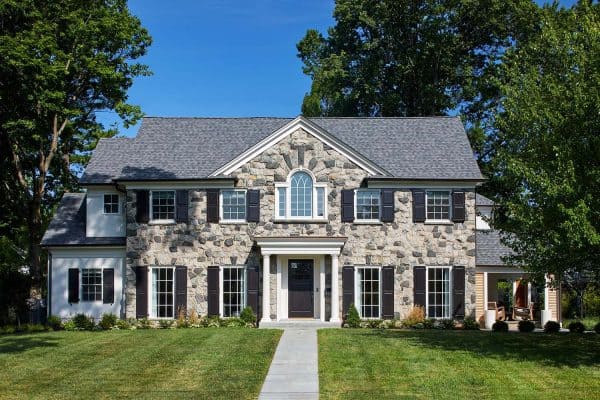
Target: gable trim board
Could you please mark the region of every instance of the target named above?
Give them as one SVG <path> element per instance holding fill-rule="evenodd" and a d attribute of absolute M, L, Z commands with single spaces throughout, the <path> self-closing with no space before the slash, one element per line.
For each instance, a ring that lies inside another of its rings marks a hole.
<path fill-rule="evenodd" d="M 316 124 L 301 116 L 299 116 L 250 148 L 210 174 L 210 177 L 221 175 L 229 175 L 242 166 L 298 129 L 302 129 L 316 138 L 329 146 L 372 175 L 385 175 L 390 176 L 391 174 L 374 163 L 340 140 L 331 135 L 325 130 Z"/>

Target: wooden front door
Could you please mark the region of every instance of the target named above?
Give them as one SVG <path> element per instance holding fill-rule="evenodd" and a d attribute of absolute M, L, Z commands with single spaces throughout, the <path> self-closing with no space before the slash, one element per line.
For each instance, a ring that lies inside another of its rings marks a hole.
<path fill-rule="evenodd" d="M 313 270 L 313 260 L 289 260 L 288 267 L 288 314 L 289 318 L 309 318 L 314 317 L 313 288 L 313 281 L 314 277 Z"/>

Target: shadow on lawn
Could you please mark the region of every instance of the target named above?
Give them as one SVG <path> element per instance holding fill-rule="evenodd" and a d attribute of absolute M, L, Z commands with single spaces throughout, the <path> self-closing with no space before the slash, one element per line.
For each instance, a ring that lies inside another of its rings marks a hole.
<path fill-rule="evenodd" d="M 0 354 L 20 353 L 38 347 L 58 347 L 57 339 L 47 335 L 41 336 L 34 336 L 26 334 L 17 334 L 4 337 L 0 337 Z"/>
<path fill-rule="evenodd" d="M 467 352 L 486 358 L 496 358 L 500 360 L 531 361 L 557 367 L 571 367 L 600 365 L 600 335 L 549 334 L 537 333 L 526 334 L 514 332 L 506 333 L 481 332 L 477 331 L 421 331 L 361 330 L 359 334 L 384 339 L 397 339 L 409 341 L 411 345 L 439 350 Z"/>

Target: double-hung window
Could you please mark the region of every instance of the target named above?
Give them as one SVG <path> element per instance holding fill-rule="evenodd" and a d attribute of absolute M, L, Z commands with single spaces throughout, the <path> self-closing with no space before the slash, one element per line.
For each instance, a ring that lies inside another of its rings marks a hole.
<path fill-rule="evenodd" d="M 246 304 L 246 274 L 245 267 L 241 266 L 227 266 L 221 268 L 222 278 L 222 283 L 220 286 L 222 289 L 222 306 L 221 315 L 224 317 L 237 317 L 240 315 Z"/>
<path fill-rule="evenodd" d="M 356 203 L 355 208 L 355 219 L 358 221 L 380 221 L 381 203 L 381 194 L 379 190 L 371 190 L 357 190 L 355 198 Z"/>
<path fill-rule="evenodd" d="M 174 278 L 174 268 L 170 267 L 155 267 L 151 269 L 151 288 L 150 293 L 151 315 L 152 318 L 174 318 L 174 291 L 175 285 Z"/>
<path fill-rule="evenodd" d="M 326 183 L 315 183 L 311 174 L 303 170 L 298 170 L 291 173 L 286 183 L 276 183 L 276 215 L 277 219 L 307 219 L 305 220 L 317 219 L 326 220 L 327 205 L 326 202 Z"/>
<path fill-rule="evenodd" d="M 81 281 L 82 301 L 90 302 L 102 300 L 102 269 L 98 268 L 88 268 L 81 270 Z"/>
<path fill-rule="evenodd" d="M 446 190 L 432 190 L 426 192 L 426 219 L 429 221 L 446 221 L 450 220 L 450 191 Z"/>
<path fill-rule="evenodd" d="M 356 288 L 355 303 L 361 317 L 366 319 L 371 318 L 375 319 L 380 318 L 381 312 L 381 285 L 380 283 L 381 271 L 379 267 L 358 267 L 356 271 Z"/>
<path fill-rule="evenodd" d="M 117 194 L 104 194 L 103 199 L 103 205 L 104 213 L 107 214 L 118 214 L 119 212 L 119 195 Z"/>
<path fill-rule="evenodd" d="M 221 220 L 226 221 L 233 221 L 240 222 L 246 220 L 246 190 L 223 190 L 221 193 Z"/>
<path fill-rule="evenodd" d="M 430 318 L 450 318 L 451 314 L 451 308 L 450 301 L 451 297 L 450 293 L 451 287 L 450 277 L 451 267 L 427 267 L 427 316 Z"/>
<path fill-rule="evenodd" d="M 151 191 L 151 216 L 153 221 L 175 221 L 175 191 L 171 190 L 160 190 L 158 191 Z"/>

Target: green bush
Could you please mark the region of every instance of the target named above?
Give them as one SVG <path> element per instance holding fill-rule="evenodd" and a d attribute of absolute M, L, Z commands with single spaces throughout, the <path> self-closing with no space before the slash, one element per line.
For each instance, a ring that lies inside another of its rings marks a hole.
<path fill-rule="evenodd" d="M 472 317 L 468 317 L 467 319 L 466 317 L 463 323 L 463 328 L 466 330 L 479 330 L 480 328 L 479 324 L 476 320 L 476 319 Z"/>
<path fill-rule="evenodd" d="M 375 329 L 382 328 L 384 325 L 384 321 L 379 319 L 370 319 L 365 321 L 366 327 L 371 329 Z"/>
<path fill-rule="evenodd" d="M 440 324 L 441 329 L 448 330 L 453 330 L 455 327 L 455 321 L 452 319 L 443 319 L 439 321 L 439 326 Z"/>
<path fill-rule="evenodd" d="M 76 323 L 72 320 L 67 320 L 63 325 L 64 330 L 69 331 L 73 331 L 78 330 L 78 329 L 75 324 Z"/>
<path fill-rule="evenodd" d="M 350 328 L 359 328 L 361 324 L 361 322 L 359 314 L 354 304 L 351 304 L 348 311 L 344 325 Z"/>
<path fill-rule="evenodd" d="M 94 322 L 93 318 L 89 317 L 82 313 L 75 315 L 72 320 L 75 326 L 76 331 L 77 330 L 93 330 L 95 326 L 95 322 Z"/>
<path fill-rule="evenodd" d="M 56 331 L 61 330 L 63 329 L 63 325 L 62 320 L 59 316 L 50 315 L 47 320 L 47 324 L 52 330 Z"/>
<path fill-rule="evenodd" d="M 111 329 L 117 325 L 118 317 L 114 314 L 110 313 L 107 313 L 103 314 L 99 323 L 98 326 L 104 330 L 108 330 Z"/>
<path fill-rule="evenodd" d="M 224 326 L 229 327 L 245 327 L 250 323 L 248 323 L 244 320 L 241 318 L 229 318 L 225 320 L 223 320 L 223 322 Z M 252 325 L 250 324 L 250 326 L 254 326 Z"/>
<path fill-rule="evenodd" d="M 256 316 L 253 311 L 252 308 L 247 306 L 242 311 L 239 318 L 243 321 L 245 325 L 250 324 L 255 325 L 256 323 Z"/>
<path fill-rule="evenodd" d="M 544 326 L 544 332 L 549 333 L 558 333 L 560 330 L 560 325 L 558 322 L 554 321 L 548 321 Z"/>
<path fill-rule="evenodd" d="M 429 319 L 426 319 L 422 322 L 424 329 L 432 329 L 436 328 L 436 320 L 432 318 L 427 318 Z"/>
<path fill-rule="evenodd" d="M 159 321 L 159 327 L 162 329 L 168 329 L 172 327 L 174 323 L 174 320 L 166 319 L 162 319 L 160 320 Z"/>
<path fill-rule="evenodd" d="M 572 333 L 584 333 L 585 329 L 585 327 L 583 323 L 579 321 L 574 321 L 576 322 L 571 322 L 568 326 L 569 331 Z"/>
<path fill-rule="evenodd" d="M 14 334 L 16 331 L 15 327 L 11 325 L 6 325 L 8 326 L 0 327 L 0 334 Z"/>
<path fill-rule="evenodd" d="M 593 328 L 596 333 L 600 334 L 600 322 L 599 322 L 593 327 L 595 328 Z"/>
<path fill-rule="evenodd" d="M 220 327 L 225 325 L 219 316 L 209 316 L 203 320 L 203 325 L 206 327 Z"/>
<path fill-rule="evenodd" d="M 152 323 L 146 318 L 142 318 L 137 321 L 137 327 L 140 329 L 148 329 L 152 328 Z"/>
<path fill-rule="evenodd" d="M 132 328 L 132 324 L 128 321 L 126 320 L 118 319 L 116 323 L 116 327 L 121 330 L 128 330 Z"/>
<path fill-rule="evenodd" d="M 509 328 L 508 324 L 506 322 L 502 321 L 496 321 L 492 326 L 492 330 L 495 332 L 508 332 Z"/>
<path fill-rule="evenodd" d="M 529 320 L 521 320 L 523 321 L 519 321 L 518 326 L 519 331 L 522 332 L 533 332 L 535 328 L 535 323 Z"/>
<path fill-rule="evenodd" d="M 40 324 L 28 324 L 30 323 L 26 324 L 21 327 L 21 331 L 24 332 L 30 333 L 47 331 L 49 328 L 44 325 Z"/>

